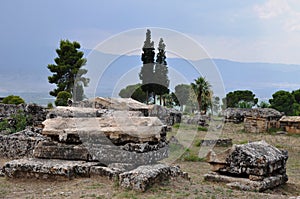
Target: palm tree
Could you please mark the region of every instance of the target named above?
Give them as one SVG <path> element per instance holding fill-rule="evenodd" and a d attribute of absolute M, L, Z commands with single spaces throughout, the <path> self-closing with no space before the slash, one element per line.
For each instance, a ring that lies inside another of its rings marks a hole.
<path fill-rule="evenodd" d="M 192 88 L 195 94 L 198 104 L 198 106 L 199 112 L 204 111 L 204 113 L 205 115 L 207 110 L 211 105 L 211 101 L 212 95 L 211 86 L 209 82 L 204 78 L 206 77 L 199 77 L 199 78 L 194 80 L 195 82 L 196 83 L 191 83 Z"/>

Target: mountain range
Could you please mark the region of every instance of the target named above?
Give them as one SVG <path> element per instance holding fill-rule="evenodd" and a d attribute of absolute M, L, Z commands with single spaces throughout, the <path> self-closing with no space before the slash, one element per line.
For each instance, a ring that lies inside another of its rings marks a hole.
<path fill-rule="evenodd" d="M 221 96 L 230 91 L 247 89 L 253 91 L 259 99 L 264 100 L 271 98 L 272 94 L 279 90 L 286 90 L 290 91 L 300 88 L 300 65 L 295 65 L 271 63 L 246 63 L 233 61 L 222 59 L 205 59 L 193 61 L 180 58 L 167 58 L 169 70 L 170 86 L 172 91 L 178 83 L 191 83 L 195 79 L 201 75 L 206 77 L 216 90 L 215 94 Z M 88 61 L 86 67 L 89 71 L 87 76 L 91 78 L 91 84 L 95 85 L 87 91 L 92 95 L 111 96 L 117 95 L 120 89 L 125 87 L 129 84 L 134 84 L 140 82 L 138 75 L 142 64 L 141 60 L 139 55 L 122 56 L 107 54 L 99 52 L 93 52 L 87 56 Z M 51 74 L 47 68 L 47 64 L 54 62 L 48 58 L 42 57 L 28 61 L 25 57 L 14 58 L 12 54 L 11 56 L 1 62 L 0 85 L 0 93 L 37 92 L 47 92 L 53 89 L 54 86 L 48 83 L 47 77 Z"/>

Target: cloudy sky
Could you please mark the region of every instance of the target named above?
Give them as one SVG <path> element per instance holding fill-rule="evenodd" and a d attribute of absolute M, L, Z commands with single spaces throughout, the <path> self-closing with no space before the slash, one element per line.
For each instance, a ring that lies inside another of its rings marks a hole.
<path fill-rule="evenodd" d="M 166 28 L 181 32 L 190 36 L 202 45 L 211 57 L 246 62 L 263 62 L 300 64 L 300 2 L 296 0 L 253 0 L 249 1 L 235 0 L 228 0 L 220 1 L 214 0 L 206 1 L 202 0 L 180 1 L 176 0 L 154 1 L 132 0 L 125 1 L 121 0 L 100 1 L 96 0 L 79 1 L 73 0 L 53 0 L 49 1 L 31 0 L 24 1 L 10 0 L 2 0 L 0 8 L 0 21 L 1 27 L 0 44 L 1 48 L 0 53 L 3 59 L 6 55 L 13 54 L 20 57 L 29 50 L 32 55 L 44 57 L 46 61 L 53 59 L 54 51 L 45 55 L 43 49 L 55 49 L 58 45 L 59 40 L 64 39 L 76 40 L 80 42 L 83 48 L 94 48 L 97 44 L 118 33 L 132 29 L 147 27 L 155 27 Z"/>

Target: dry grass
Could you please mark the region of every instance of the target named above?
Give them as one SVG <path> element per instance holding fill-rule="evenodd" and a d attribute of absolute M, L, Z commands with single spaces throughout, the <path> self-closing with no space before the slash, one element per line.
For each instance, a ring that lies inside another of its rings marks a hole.
<path fill-rule="evenodd" d="M 23 179 L 12 179 L 0 178 L 0 198 L 254 198 L 288 198 L 292 196 L 300 196 L 300 136 L 294 136 L 267 134 L 251 134 L 243 132 L 243 126 L 234 124 L 226 124 L 223 130 L 221 137 L 226 138 L 232 138 L 235 144 L 241 144 L 249 141 L 264 140 L 279 148 L 289 150 L 289 159 L 287 163 L 287 172 L 289 176 L 289 182 L 285 185 L 263 193 L 247 192 L 229 189 L 223 184 L 207 182 L 203 180 L 203 175 L 209 171 L 209 165 L 203 161 L 199 160 L 194 162 L 185 161 L 181 158 L 172 163 L 179 165 L 183 171 L 188 172 L 191 178 L 191 182 L 182 179 L 172 180 L 155 185 L 144 193 L 140 193 L 129 190 L 124 190 L 118 187 L 117 183 L 113 182 L 101 177 L 83 178 L 79 178 L 71 180 L 59 180 L 55 181 L 45 180 Z M 189 148 L 188 155 L 197 155 L 200 148 L 197 144 L 200 139 L 204 138 L 207 132 L 201 131 L 194 133 L 193 129 L 186 128 L 180 128 L 182 132 L 178 134 L 176 128 L 170 135 L 180 136 L 184 146 L 181 152 L 184 152 L 184 148 Z M 224 147 L 213 148 L 218 151 L 224 150 Z M 7 160 L 0 160 L 0 167 Z"/>

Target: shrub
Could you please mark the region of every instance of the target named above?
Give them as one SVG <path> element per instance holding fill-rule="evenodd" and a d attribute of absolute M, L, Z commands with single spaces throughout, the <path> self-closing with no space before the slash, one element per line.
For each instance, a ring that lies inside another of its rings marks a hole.
<path fill-rule="evenodd" d="M 2 100 L 2 103 L 7 104 L 14 104 L 16 105 L 21 104 L 26 102 L 19 96 L 10 95 L 6 97 Z"/>
<path fill-rule="evenodd" d="M 27 118 L 25 114 L 21 111 L 20 111 L 16 114 L 11 115 L 11 118 L 9 119 L 6 118 L 0 122 L 0 131 L 7 131 L 9 133 L 13 133 L 21 131 L 25 129 L 27 125 Z"/>
<path fill-rule="evenodd" d="M 68 106 L 68 99 L 72 98 L 72 96 L 69 92 L 65 91 L 60 91 L 62 92 L 59 92 L 55 101 L 55 105 L 58 106 Z"/>
<path fill-rule="evenodd" d="M 49 109 L 52 109 L 53 107 L 53 105 L 50 101 L 47 105 L 48 110 Z"/>

